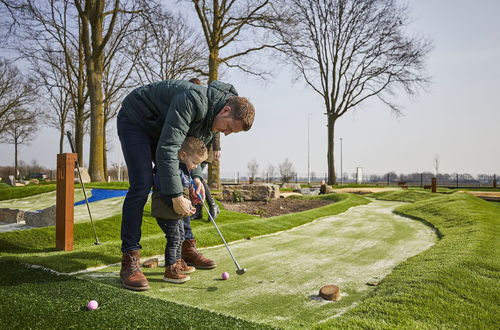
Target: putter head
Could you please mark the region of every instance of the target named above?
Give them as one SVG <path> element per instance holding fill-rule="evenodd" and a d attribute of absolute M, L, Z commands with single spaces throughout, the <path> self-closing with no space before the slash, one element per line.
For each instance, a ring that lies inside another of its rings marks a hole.
<path fill-rule="evenodd" d="M 245 274 L 247 270 L 244 268 L 240 268 L 242 269 L 237 269 L 236 273 L 239 275 Z"/>

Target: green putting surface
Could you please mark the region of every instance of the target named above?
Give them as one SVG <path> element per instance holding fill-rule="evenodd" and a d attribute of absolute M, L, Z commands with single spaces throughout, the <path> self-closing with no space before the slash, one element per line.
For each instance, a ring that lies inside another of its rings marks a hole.
<path fill-rule="evenodd" d="M 218 261 L 218 267 L 213 270 L 198 270 L 191 275 L 191 281 L 181 285 L 163 282 L 163 268 L 144 269 L 152 289 L 141 294 L 196 307 L 256 322 L 282 327 L 308 327 L 341 315 L 361 302 L 374 288 L 366 283 L 377 284 L 398 264 L 430 247 L 438 240 L 431 228 L 420 222 L 392 214 L 392 210 L 403 204 L 395 202 L 375 201 L 370 204 L 356 207 L 336 216 L 326 217 L 290 230 L 231 243 L 230 246 L 239 263 L 249 271 L 243 275 L 236 275 L 235 267 L 224 246 L 219 246 L 202 250 L 203 254 Z M 79 276 L 115 286 L 120 286 L 118 279 L 119 266 L 112 266 L 96 272 L 80 274 Z M 318 297 L 319 288 L 328 284 L 339 285 L 343 298 L 338 302 L 326 301 Z M 220 280 L 220 273 L 228 271 L 231 277 L 226 281 Z"/>

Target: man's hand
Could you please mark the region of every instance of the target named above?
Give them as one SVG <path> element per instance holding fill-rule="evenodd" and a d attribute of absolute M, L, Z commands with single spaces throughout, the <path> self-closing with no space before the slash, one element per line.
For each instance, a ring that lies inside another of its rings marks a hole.
<path fill-rule="evenodd" d="M 173 204 L 173 208 L 176 213 L 184 217 L 194 214 L 196 212 L 196 208 L 192 206 L 191 202 L 187 199 L 182 196 L 179 196 L 172 199 Z"/>
<path fill-rule="evenodd" d="M 221 150 L 217 151 L 215 151 L 214 154 L 214 158 L 217 160 L 219 160 L 222 154 Z"/>
<path fill-rule="evenodd" d="M 199 178 L 195 178 L 194 181 L 196 188 L 196 194 L 201 196 L 202 201 L 205 200 L 205 191 L 204 186 Z"/>

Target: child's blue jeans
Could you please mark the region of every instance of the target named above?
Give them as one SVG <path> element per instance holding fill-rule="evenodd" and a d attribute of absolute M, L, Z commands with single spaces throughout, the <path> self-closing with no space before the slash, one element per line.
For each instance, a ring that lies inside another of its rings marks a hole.
<path fill-rule="evenodd" d="M 165 249 L 165 265 L 168 266 L 174 264 L 177 260 L 181 258 L 182 243 L 184 240 L 184 226 L 183 219 L 175 220 L 169 220 L 157 219 L 158 224 L 165 234 L 165 235 L 167 241 Z"/>

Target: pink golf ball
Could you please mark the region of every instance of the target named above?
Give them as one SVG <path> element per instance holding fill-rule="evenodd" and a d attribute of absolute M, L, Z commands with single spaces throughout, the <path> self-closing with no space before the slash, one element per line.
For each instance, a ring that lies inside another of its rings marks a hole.
<path fill-rule="evenodd" d="M 98 308 L 98 302 L 96 300 L 92 300 L 88 302 L 87 307 L 88 310 L 94 310 Z"/>
<path fill-rule="evenodd" d="M 228 272 L 223 272 L 221 276 L 222 280 L 228 280 L 230 276 Z"/>

